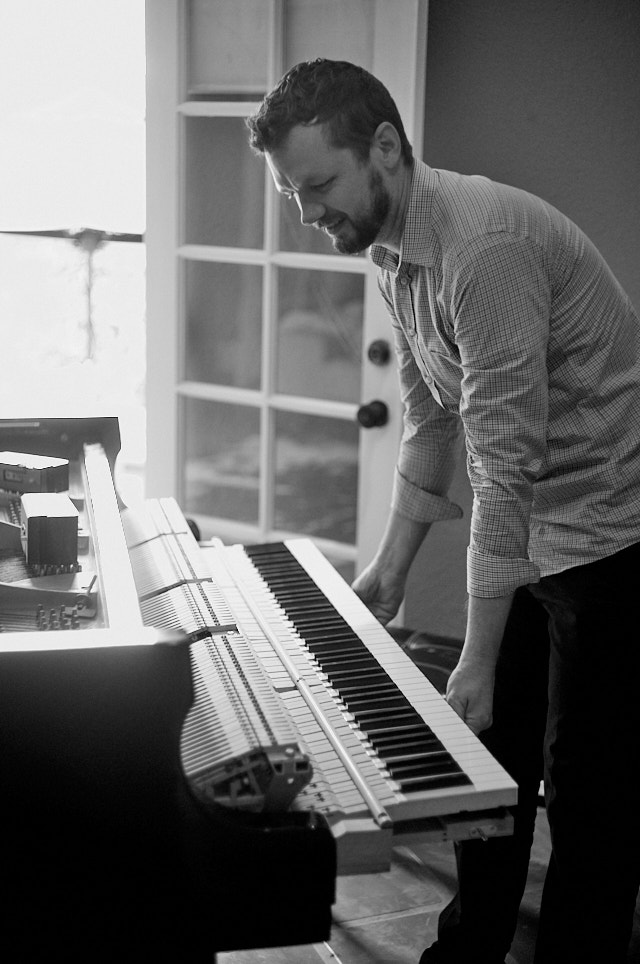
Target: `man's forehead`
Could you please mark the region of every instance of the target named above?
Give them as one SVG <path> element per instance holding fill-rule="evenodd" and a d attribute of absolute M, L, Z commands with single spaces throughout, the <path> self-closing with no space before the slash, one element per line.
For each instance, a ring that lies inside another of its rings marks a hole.
<path fill-rule="evenodd" d="M 352 153 L 345 148 L 337 148 L 330 143 L 324 129 L 325 125 L 319 124 L 295 125 L 279 146 L 265 155 L 277 185 L 286 185 L 298 188 L 328 173 L 334 168 L 345 162 L 346 156 Z"/>

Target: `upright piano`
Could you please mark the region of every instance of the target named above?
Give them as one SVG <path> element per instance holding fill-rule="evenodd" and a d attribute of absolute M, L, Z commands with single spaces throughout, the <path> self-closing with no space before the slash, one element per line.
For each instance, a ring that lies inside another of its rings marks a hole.
<path fill-rule="evenodd" d="M 70 961 L 213 961 L 217 951 L 311 943 L 329 938 L 337 874 L 387 870 L 395 841 L 424 837 L 452 840 L 510 832 L 517 787 L 307 538 L 246 547 L 198 542 L 174 499 L 149 500 L 135 510 L 120 503 L 112 475 L 120 444 L 116 418 L 0 420 L 0 729 L 2 934 L 18 948 L 15 961 L 35 961 L 57 949 Z M 69 532 L 78 552 L 69 557 Z"/>

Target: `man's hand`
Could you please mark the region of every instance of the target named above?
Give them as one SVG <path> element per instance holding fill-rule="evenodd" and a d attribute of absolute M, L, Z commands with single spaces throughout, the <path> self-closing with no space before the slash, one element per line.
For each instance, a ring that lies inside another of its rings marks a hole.
<path fill-rule="evenodd" d="M 462 659 L 450 675 L 447 686 L 446 695 L 447 701 L 456 712 L 476 735 L 489 727 L 492 721 L 492 715 L 494 676 L 493 669 L 465 663 Z"/>
<path fill-rule="evenodd" d="M 374 558 L 355 580 L 351 587 L 379 621 L 385 625 L 395 616 L 402 602 L 408 572 L 415 555 L 429 529 L 429 523 L 419 523 L 400 516 L 396 511 L 392 509 L 382 540 Z"/>
<path fill-rule="evenodd" d="M 369 565 L 356 579 L 352 585 L 354 591 L 370 610 L 382 625 L 386 625 L 396 614 L 402 601 L 404 593 L 404 579 L 395 577 L 385 569 L 380 567 L 374 562 Z"/>
<path fill-rule="evenodd" d="M 466 638 L 458 664 L 451 674 L 448 682 L 446 700 L 476 735 L 491 726 L 495 670 L 504 631 L 514 594 L 501 597 L 489 598 L 469 597 Z"/>

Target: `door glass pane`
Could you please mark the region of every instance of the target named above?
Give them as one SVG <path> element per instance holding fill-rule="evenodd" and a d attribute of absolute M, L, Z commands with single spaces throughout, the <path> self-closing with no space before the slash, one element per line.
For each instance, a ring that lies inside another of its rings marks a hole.
<path fill-rule="evenodd" d="M 252 153 L 248 145 L 246 128 L 242 117 L 185 117 L 185 243 L 261 248 L 263 243 L 265 167 L 263 161 Z"/>
<path fill-rule="evenodd" d="M 287 0 L 285 7 L 286 24 L 285 45 L 285 69 L 301 61 L 321 57 L 354 62 L 367 69 L 371 69 L 375 20 L 372 0 L 348 0 L 338 3 L 333 0 Z"/>
<path fill-rule="evenodd" d="M 206 96 L 211 99 L 242 99 L 243 95 L 249 97 L 261 97 L 267 87 L 267 57 L 271 3 L 260 0 L 191 0 L 189 7 L 188 34 L 188 92 L 190 96 Z"/>
<path fill-rule="evenodd" d="M 356 505 L 358 481 L 358 426 L 354 423 L 312 415 L 284 412 L 277 412 L 276 417 L 275 471 L 275 507 L 274 524 L 276 528 L 351 544 L 356 542 Z"/>
<path fill-rule="evenodd" d="M 184 374 L 186 380 L 255 389 L 260 388 L 262 271 L 260 267 L 231 264 L 221 262 L 187 261 L 185 265 L 186 315 Z"/>
<path fill-rule="evenodd" d="M 250 407 L 195 399 L 183 399 L 183 416 L 185 451 L 182 504 L 185 512 L 257 524 L 259 505 L 259 410 Z"/>
<path fill-rule="evenodd" d="M 277 359 L 276 390 L 281 393 L 350 402 L 359 402 L 360 394 L 364 277 L 358 274 L 310 270 L 280 269 L 278 276 Z"/>

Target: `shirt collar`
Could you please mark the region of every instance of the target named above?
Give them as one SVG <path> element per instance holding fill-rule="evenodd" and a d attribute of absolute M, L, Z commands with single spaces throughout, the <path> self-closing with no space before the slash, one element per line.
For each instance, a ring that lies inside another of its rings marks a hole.
<path fill-rule="evenodd" d="M 438 179 L 437 172 L 419 160 L 415 160 L 412 181 L 402 237 L 400 256 L 382 245 L 373 245 L 370 250 L 371 259 L 378 267 L 397 272 L 402 264 L 419 264 L 432 267 L 435 262 L 435 235 L 432 215 Z"/>

